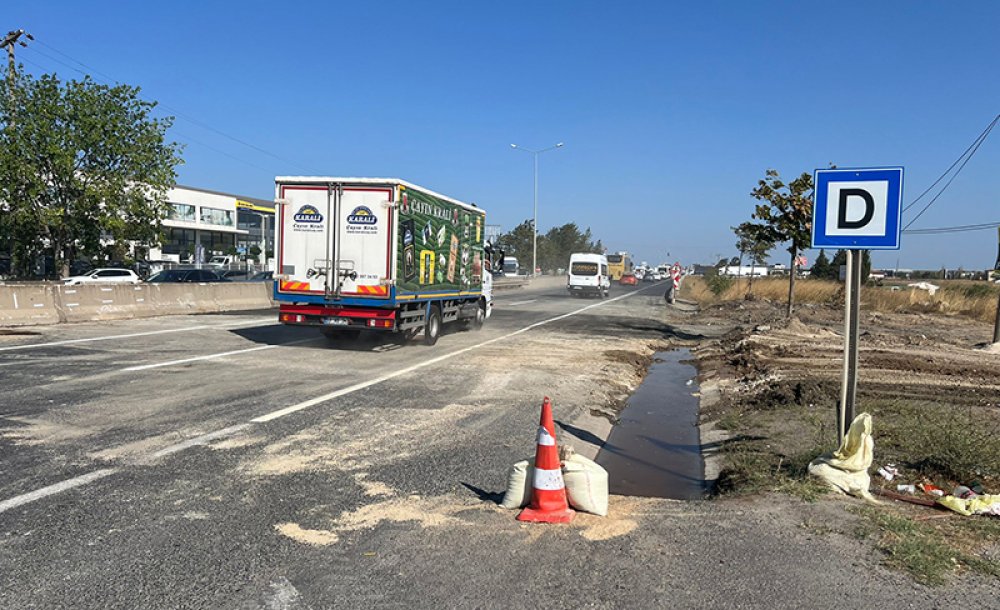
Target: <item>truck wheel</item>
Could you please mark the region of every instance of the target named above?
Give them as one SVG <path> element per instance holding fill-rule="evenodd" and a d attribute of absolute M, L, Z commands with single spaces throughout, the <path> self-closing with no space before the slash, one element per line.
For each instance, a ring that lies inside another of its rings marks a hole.
<path fill-rule="evenodd" d="M 424 344 L 430 346 L 435 345 L 441 333 L 442 325 L 442 320 L 440 311 L 437 306 L 432 306 L 426 318 L 424 328 Z"/>
<path fill-rule="evenodd" d="M 484 325 L 486 318 L 486 306 L 484 301 L 480 301 L 477 306 L 475 318 L 473 320 L 470 327 L 474 330 L 480 330 Z"/>

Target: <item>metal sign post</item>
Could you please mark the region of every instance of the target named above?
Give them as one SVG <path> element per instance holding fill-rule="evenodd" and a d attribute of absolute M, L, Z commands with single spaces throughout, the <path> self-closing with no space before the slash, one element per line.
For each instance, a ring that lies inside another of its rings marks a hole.
<path fill-rule="evenodd" d="M 899 249 L 900 223 L 903 168 L 897 168 L 816 170 L 814 195 L 812 248 L 837 248 L 846 250 L 845 319 L 844 357 L 841 394 L 837 410 L 838 441 L 842 443 L 848 428 L 855 415 L 859 363 L 858 346 L 860 311 L 860 295 L 863 272 L 864 250 L 883 249 Z"/>
<path fill-rule="evenodd" d="M 858 346 L 861 284 L 864 253 L 860 251 L 847 250 L 847 270 L 845 288 L 845 326 L 844 361 L 842 379 L 841 397 L 838 407 L 838 441 L 842 442 L 849 424 L 855 417 L 858 363 Z"/>

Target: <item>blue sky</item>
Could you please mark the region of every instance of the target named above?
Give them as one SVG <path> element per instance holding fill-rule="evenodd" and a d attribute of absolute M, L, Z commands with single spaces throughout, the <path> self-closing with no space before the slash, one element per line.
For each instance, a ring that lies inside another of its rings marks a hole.
<path fill-rule="evenodd" d="M 179 117 L 171 136 L 186 145 L 180 183 L 271 199 L 275 174 L 395 176 L 486 207 L 491 222 L 509 228 L 532 216 L 532 156 L 511 150 L 510 143 L 538 149 L 563 141 L 566 147 L 540 156 L 539 228 L 573 222 L 590 229 L 612 250 L 627 250 L 648 261 L 706 262 L 735 253 L 730 227 L 748 219 L 754 203 L 748 194 L 770 166 L 789 177 L 834 163 L 844 167 L 904 165 L 904 203 L 919 194 L 947 168 L 999 112 L 1000 3 L 834 2 L 311 2 L 83 2 L 34 0 L 5 7 L 3 30 L 25 28 L 38 40 L 17 54 L 29 71 L 78 78 L 76 60 L 115 80 L 141 86 L 145 95 Z M 947 191 L 913 228 L 1000 221 L 1000 134 L 994 133 Z M 906 236 L 900 252 L 875 253 L 876 266 L 982 268 L 992 266 L 998 250 L 995 230 L 938 236 Z M 270 152 L 274 157 L 243 145 L 202 125 Z"/>

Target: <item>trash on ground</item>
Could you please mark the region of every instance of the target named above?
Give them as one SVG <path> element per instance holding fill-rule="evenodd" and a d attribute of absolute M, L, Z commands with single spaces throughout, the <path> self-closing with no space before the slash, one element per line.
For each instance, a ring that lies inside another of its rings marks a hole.
<path fill-rule="evenodd" d="M 909 287 L 927 291 L 932 297 L 940 287 L 936 285 L 926 282 L 918 282 L 916 283 L 909 283 L 907 286 Z"/>
<path fill-rule="evenodd" d="M 897 491 L 901 493 L 905 493 L 914 494 L 916 493 L 916 486 L 912 484 L 898 484 L 897 487 Z"/>
<path fill-rule="evenodd" d="M 937 499 L 938 503 L 964 516 L 983 515 L 1000 516 L 1000 495 L 978 495 L 965 499 L 953 496 L 945 496 Z"/>
<path fill-rule="evenodd" d="M 887 481 L 891 481 L 900 474 L 898 469 L 892 464 L 886 464 L 888 465 L 879 468 L 878 473 L 880 475 Z"/>
<path fill-rule="evenodd" d="M 869 492 L 871 481 L 868 471 L 874 459 L 874 442 L 872 436 L 872 419 L 870 414 L 862 413 L 857 416 L 851 424 L 849 430 L 839 448 L 831 454 L 824 454 L 809 464 L 808 470 L 810 474 L 822 480 L 833 489 L 875 503 L 879 503 Z"/>
<path fill-rule="evenodd" d="M 945 494 L 944 490 L 933 485 L 928 483 L 920 483 L 918 486 L 924 493 L 938 497 L 943 497 Z"/>

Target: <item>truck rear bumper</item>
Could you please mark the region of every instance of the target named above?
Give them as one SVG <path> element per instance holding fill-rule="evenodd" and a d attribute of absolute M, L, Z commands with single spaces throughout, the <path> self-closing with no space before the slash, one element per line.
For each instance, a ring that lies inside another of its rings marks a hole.
<path fill-rule="evenodd" d="M 282 303 L 279 310 L 279 322 L 290 325 L 327 327 L 359 330 L 363 329 L 385 331 L 394 331 L 397 327 L 397 311 L 392 309 L 342 307 L 335 307 L 316 305 L 295 305 Z"/>

